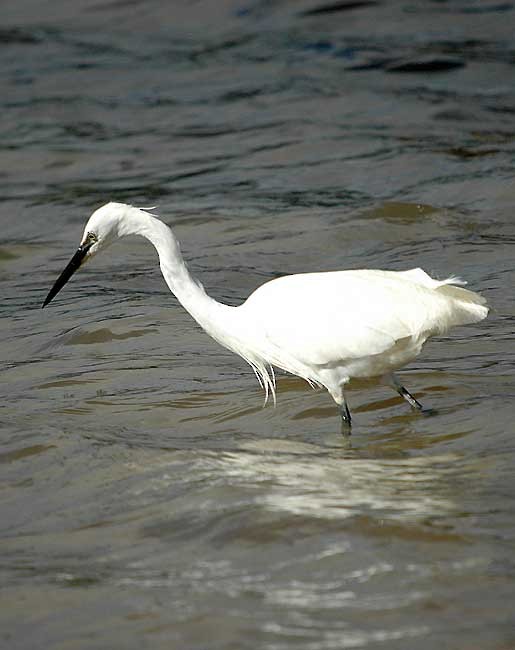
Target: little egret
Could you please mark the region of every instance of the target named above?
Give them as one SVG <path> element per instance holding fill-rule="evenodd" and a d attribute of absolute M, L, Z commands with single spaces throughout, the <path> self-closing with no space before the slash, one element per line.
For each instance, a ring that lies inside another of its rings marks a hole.
<path fill-rule="evenodd" d="M 269 281 L 255 290 L 242 305 L 234 307 L 221 303 L 208 296 L 201 284 L 191 276 L 181 254 L 179 244 L 171 229 L 148 211 L 119 203 L 108 203 L 94 212 L 86 224 L 80 246 L 46 297 L 43 307 L 49 303 L 81 265 L 119 237 L 136 234 L 147 238 L 157 250 L 161 271 L 170 290 L 201 327 L 219 343 L 242 357 L 253 369 L 265 393 L 265 402 L 270 393 L 275 401 L 275 385 L 274 366 L 301 377 L 312 385 L 325 387 L 338 405 L 344 426 L 350 431 L 351 417 L 343 389 L 351 378 L 382 377 L 414 408 L 421 409 L 421 405 L 396 378 L 394 371 L 416 358 L 429 337 L 447 332 L 451 327 L 480 321 L 488 315 L 488 308 L 484 297 L 455 285 L 463 282 L 453 277 L 438 282 L 419 268 L 403 271 L 351 270 L 290 275 Z"/>

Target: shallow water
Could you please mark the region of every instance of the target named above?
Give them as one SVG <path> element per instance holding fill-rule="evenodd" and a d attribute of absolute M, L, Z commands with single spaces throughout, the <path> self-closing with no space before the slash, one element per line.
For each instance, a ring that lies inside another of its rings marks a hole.
<path fill-rule="evenodd" d="M 4 8 L 0 38 L 2 78 L 0 148 L 2 174 L 0 268 L 2 284 L 0 506 L 0 646 L 8 648 L 149 648 L 311 650 L 338 648 L 507 649 L 515 646 L 514 316 L 514 175 L 515 94 L 514 3 L 426 2 L 357 3 L 275 2 L 56 2 L 47 13 L 33 0 L 22 0 Z M 77 246 L 86 216 L 109 199 L 153 206 L 175 230 L 192 269 L 215 298 L 237 305 L 261 282 L 290 272 L 358 267 L 401 269 L 420 266 L 441 278 L 456 273 L 485 295 L 494 308 L 488 320 L 435 341 L 401 374 L 404 382 L 435 414 L 427 418 L 412 412 L 391 390 L 369 381 L 354 385 L 348 394 L 356 425 L 351 439 L 342 438 L 333 401 L 295 377 L 278 376 L 278 406 L 266 405 L 251 369 L 200 331 L 168 292 L 158 270 L 154 251 L 142 239 L 121 242 L 78 274 L 44 312 L 39 305 Z"/>

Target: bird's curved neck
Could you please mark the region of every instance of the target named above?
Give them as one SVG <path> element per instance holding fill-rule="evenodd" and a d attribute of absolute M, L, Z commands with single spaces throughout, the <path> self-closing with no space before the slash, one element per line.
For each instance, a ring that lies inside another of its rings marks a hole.
<path fill-rule="evenodd" d="M 129 208 L 119 223 L 118 232 L 120 236 L 132 234 L 140 235 L 148 239 L 154 246 L 158 252 L 161 270 L 168 286 L 183 306 L 205 331 L 223 346 L 242 356 L 254 369 L 267 394 L 270 390 L 274 396 L 274 381 L 267 370 L 265 358 L 260 351 L 259 324 L 255 319 L 249 320 L 244 309 L 223 304 L 208 296 L 200 283 L 191 276 L 182 256 L 178 242 L 170 228 L 154 216 L 136 208 Z M 248 345 L 251 340 L 258 341 L 256 345 Z"/>
<path fill-rule="evenodd" d="M 179 243 L 168 226 L 152 215 L 136 208 L 131 208 L 126 214 L 124 219 L 119 228 L 119 236 L 134 234 L 143 236 L 153 244 L 158 253 L 161 271 L 169 288 L 185 308 L 203 328 L 216 338 L 218 323 L 223 317 L 225 311 L 231 308 L 209 297 L 200 283 L 192 277 L 181 254 Z"/>

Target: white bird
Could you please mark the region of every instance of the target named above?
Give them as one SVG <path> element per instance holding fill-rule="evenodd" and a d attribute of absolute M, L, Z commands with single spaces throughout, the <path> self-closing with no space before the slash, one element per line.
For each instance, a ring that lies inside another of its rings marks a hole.
<path fill-rule="evenodd" d="M 339 407 L 343 423 L 350 433 L 351 416 L 345 397 L 345 386 L 352 378 L 383 377 L 413 408 L 422 409 L 421 405 L 397 380 L 393 372 L 416 358 L 429 337 L 447 332 L 451 327 L 481 321 L 489 314 L 485 299 L 480 295 L 457 286 L 464 283 L 454 276 L 438 282 L 419 268 L 399 272 L 363 269 L 290 275 L 269 281 L 255 290 L 244 303 L 236 307 L 223 304 L 208 296 L 201 284 L 192 277 L 183 259 L 178 242 L 171 229 L 148 211 L 119 203 L 108 203 L 95 211 L 88 220 L 79 248 L 50 291 L 42 307 L 47 305 L 82 264 L 119 237 L 136 234 L 147 238 L 157 250 L 161 271 L 170 290 L 201 327 L 220 344 L 236 353 L 251 365 L 267 397 L 271 394 L 275 402 L 275 383 L 274 366 L 304 379 L 312 385 L 325 387 Z"/>

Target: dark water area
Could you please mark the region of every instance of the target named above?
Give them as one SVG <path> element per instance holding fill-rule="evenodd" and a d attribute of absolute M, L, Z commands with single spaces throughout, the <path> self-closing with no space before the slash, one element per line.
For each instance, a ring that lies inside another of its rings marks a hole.
<path fill-rule="evenodd" d="M 0 32 L 0 166 L 1 390 L 0 503 L 0 647 L 11 650 L 52 649 L 326 650 L 348 648 L 507 650 L 515 647 L 515 358 L 514 354 L 515 150 L 515 3 L 489 1 L 230 1 L 210 2 L 21 0 L 3 5 Z M 325 391 L 314 391 L 298 378 L 279 374 L 277 407 L 267 404 L 249 366 L 204 335 L 165 287 L 153 248 L 139 238 L 118 243 L 78 273 L 45 311 L 39 309 L 51 285 L 77 247 L 88 215 L 109 199 L 152 207 L 174 228 L 193 272 L 215 298 L 236 305 L 263 281 L 288 273 L 362 267 L 399 270 L 420 266 L 437 277 L 460 275 L 493 306 L 489 319 L 434 341 L 400 375 L 411 391 L 437 414 L 422 418 L 386 387 L 365 381 L 348 391 L 356 425 L 351 439 L 341 437 L 336 407 Z"/>

